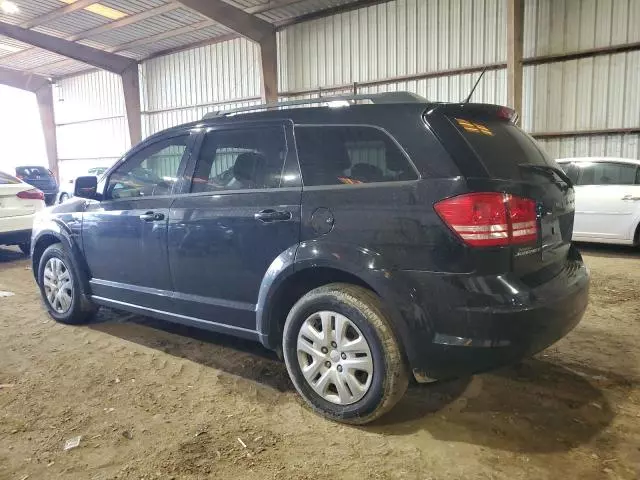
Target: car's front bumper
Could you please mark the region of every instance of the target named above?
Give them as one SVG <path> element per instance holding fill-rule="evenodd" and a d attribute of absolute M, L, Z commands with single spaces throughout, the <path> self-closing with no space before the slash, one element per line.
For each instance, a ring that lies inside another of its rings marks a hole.
<path fill-rule="evenodd" d="M 581 319 L 587 307 L 589 287 L 589 272 L 575 249 L 561 271 L 543 283 L 532 287 L 509 275 L 486 277 L 479 277 L 411 272 L 412 279 L 422 286 L 421 305 L 432 327 L 428 335 L 416 335 L 408 349 L 410 366 L 417 380 L 421 382 L 464 376 L 512 363 L 547 348 L 571 331 Z"/>

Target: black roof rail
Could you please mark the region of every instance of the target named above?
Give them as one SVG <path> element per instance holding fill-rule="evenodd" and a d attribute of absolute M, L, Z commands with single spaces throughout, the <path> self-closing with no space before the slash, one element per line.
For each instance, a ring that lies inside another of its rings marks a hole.
<path fill-rule="evenodd" d="M 203 116 L 203 120 L 221 117 L 234 114 L 261 111 L 276 110 L 285 107 L 307 105 L 313 105 L 344 101 L 349 102 L 355 102 L 361 100 L 368 100 L 375 104 L 394 103 L 425 103 L 426 99 L 416 94 L 409 92 L 403 91 L 401 92 L 389 92 L 373 94 L 363 94 L 340 96 L 319 97 L 310 99 L 303 99 L 272 103 L 262 104 L 227 110 L 221 110 L 209 112 Z"/>

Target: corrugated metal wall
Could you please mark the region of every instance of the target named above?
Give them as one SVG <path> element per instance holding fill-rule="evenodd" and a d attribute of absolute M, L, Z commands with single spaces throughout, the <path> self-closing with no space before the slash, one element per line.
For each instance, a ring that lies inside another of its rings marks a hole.
<path fill-rule="evenodd" d="M 559 132 L 640 127 L 640 52 L 635 51 L 525 67 L 524 77 L 523 128 L 533 132 Z M 526 0 L 525 8 L 524 57 L 569 53 L 630 43 L 640 41 L 640 0 Z M 549 153 L 557 157 L 600 155 L 640 158 L 639 134 L 625 134 L 551 139 L 542 141 Z"/>
<path fill-rule="evenodd" d="M 121 81 L 119 76 L 103 71 L 99 71 L 58 81 L 54 89 L 54 104 L 61 180 L 81 174 L 91 166 L 110 165 L 122 155 L 129 147 L 129 140 Z"/>
<path fill-rule="evenodd" d="M 261 91 L 259 46 L 243 38 L 201 47 L 149 60 L 142 63 L 140 84 L 142 89 L 143 137 L 168 127 L 200 118 L 208 111 L 220 109 L 227 109 L 259 103 Z"/>
<path fill-rule="evenodd" d="M 315 89 L 358 82 L 377 81 L 395 77 L 462 68 L 506 61 L 506 3 L 502 0 L 398 0 L 288 27 L 278 34 L 279 56 L 280 90 L 286 92 Z M 409 90 L 437 100 L 458 101 L 467 95 L 478 73 L 406 82 L 388 82 L 358 91 Z M 506 78 L 503 72 L 489 72 L 473 99 L 480 101 L 506 102 Z"/>

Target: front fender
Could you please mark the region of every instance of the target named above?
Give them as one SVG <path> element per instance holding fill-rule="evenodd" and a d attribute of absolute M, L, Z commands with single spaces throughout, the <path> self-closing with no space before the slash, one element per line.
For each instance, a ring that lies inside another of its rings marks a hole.
<path fill-rule="evenodd" d="M 325 267 L 352 275 L 367 285 L 381 297 L 385 309 L 390 318 L 393 329 L 401 342 L 410 361 L 415 356 L 414 345 L 427 345 L 432 340 L 434 333 L 433 323 L 422 307 L 421 294 L 402 273 L 389 269 L 382 255 L 369 249 L 353 245 L 317 240 L 304 242 L 286 251 L 273 262 L 263 280 L 256 310 L 257 314 L 257 328 L 261 339 L 266 346 L 273 348 L 274 339 L 269 340 L 270 321 L 267 317 L 271 300 L 275 298 L 278 289 L 290 276 L 308 269 Z"/>
<path fill-rule="evenodd" d="M 68 218 L 63 219 L 56 217 L 37 217 L 33 227 L 31 244 L 32 260 L 32 268 L 34 276 L 37 282 L 40 257 L 45 248 L 51 244 L 58 242 L 62 243 L 65 249 L 73 259 L 73 266 L 76 276 L 79 280 L 82 293 L 86 295 L 90 294 L 89 278 L 89 270 L 82 251 L 81 239 L 82 215 L 77 213 L 70 213 Z"/>

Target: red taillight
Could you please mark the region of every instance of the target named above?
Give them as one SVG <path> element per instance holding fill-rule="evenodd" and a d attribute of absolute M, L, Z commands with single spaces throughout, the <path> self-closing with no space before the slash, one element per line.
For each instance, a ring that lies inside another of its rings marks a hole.
<path fill-rule="evenodd" d="M 464 242 L 471 246 L 502 246 L 514 244 L 523 244 L 536 241 L 538 237 L 538 227 L 535 201 L 513 195 L 493 192 L 465 194 L 440 201 L 434 207 L 437 213 L 448 226 L 461 237 Z"/>
<path fill-rule="evenodd" d="M 17 193 L 17 197 L 24 199 L 40 200 L 44 200 L 44 193 L 38 189 L 33 189 L 22 191 Z"/>

